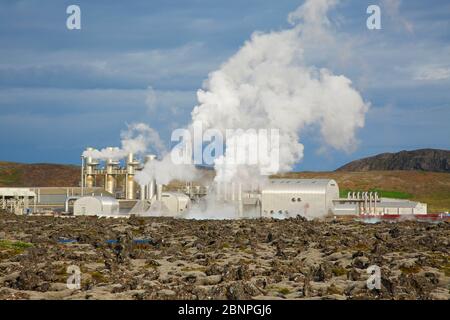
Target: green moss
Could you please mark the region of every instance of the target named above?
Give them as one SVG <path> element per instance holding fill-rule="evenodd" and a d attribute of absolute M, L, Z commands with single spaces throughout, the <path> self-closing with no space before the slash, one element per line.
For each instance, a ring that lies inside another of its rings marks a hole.
<path fill-rule="evenodd" d="M 443 271 L 446 277 L 450 277 L 450 264 L 448 264 L 446 265 L 439 270 Z"/>
<path fill-rule="evenodd" d="M 363 243 L 357 243 L 357 244 L 350 248 L 354 251 L 361 251 L 365 252 L 369 250 L 369 249 L 368 245 L 367 245 Z"/>
<path fill-rule="evenodd" d="M 337 294 L 342 294 L 342 292 L 333 284 L 331 285 L 327 288 L 327 293 L 328 295 Z"/>
<path fill-rule="evenodd" d="M 91 273 L 90 274 L 92 278 L 92 280 L 93 280 L 97 283 L 107 282 L 106 281 L 106 277 L 101 273 L 97 271 L 95 271 Z"/>
<path fill-rule="evenodd" d="M 340 267 L 336 267 L 332 269 L 332 271 L 333 275 L 338 276 L 342 276 L 347 274 L 347 270 L 344 268 Z"/>
<path fill-rule="evenodd" d="M 405 267 L 403 266 L 399 268 L 402 272 L 402 273 L 409 274 L 415 274 L 421 271 L 421 268 L 419 266 L 415 265 L 410 267 Z"/>
<path fill-rule="evenodd" d="M 0 240 L 0 249 L 3 249 L 12 250 L 17 253 L 20 253 L 33 246 L 33 244 L 25 242 L 17 241 L 4 240 Z"/>
<path fill-rule="evenodd" d="M 278 289 L 277 291 L 281 294 L 286 295 L 290 293 L 290 289 L 283 287 L 285 288 L 278 288 Z"/>
<path fill-rule="evenodd" d="M 225 243 L 222 244 L 222 249 L 226 249 L 230 248 L 230 244 L 225 242 Z"/>
<path fill-rule="evenodd" d="M 182 272 L 196 272 L 194 271 L 205 272 L 206 270 L 206 268 L 205 267 L 201 267 L 193 268 L 186 267 L 181 269 Z"/>

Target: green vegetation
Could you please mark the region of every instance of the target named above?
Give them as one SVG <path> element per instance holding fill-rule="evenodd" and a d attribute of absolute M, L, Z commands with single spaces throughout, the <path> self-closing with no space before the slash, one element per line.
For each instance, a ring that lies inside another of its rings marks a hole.
<path fill-rule="evenodd" d="M 290 290 L 287 288 L 279 288 L 277 291 L 281 294 L 286 295 L 290 293 Z"/>
<path fill-rule="evenodd" d="M 413 266 L 407 267 L 405 266 L 401 266 L 399 269 L 403 272 L 401 273 L 408 274 L 415 274 L 421 271 L 421 268 L 419 266 L 415 265 Z"/>
<path fill-rule="evenodd" d="M 344 268 L 340 267 L 336 267 L 332 269 L 332 272 L 334 276 L 342 276 L 347 274 L 347 270 Z"/>
<path fill-rule="evenodd" d="M 30 243 L 23 242 L 19 241 L 3 240 L 0 240 L 0 249 L 12 250 L 15 254 L 19 254 L 26 250 L 26 249 L 31 247 L 34 246 Z"/>
<path fill-rule="evenodd" d="M 336 284 L 331 284 L 327 289 L 327 293 L 328 295 L 337 294 L 341 295 L 342 293 L 343 292 L 339 290 L 335 285 Z"/>
<path fill-rule="evenodd" d="M 206 267 L 194 267 L 196 268 L 190 267 L 185 267 L 181 269 L 179 269 L 183 272 L 204 272 L 206 271 Z"/>
<path fill-rule="evenodd" d="M 448 265 L 444 267 L 443 270 L 446 277 L 450 277 L 450 265 Z"/>
<path fill-rule="evenodd" d="M 97 283 L 102 283 L 107 281 L 105 276 L 101 273 L 97 271 L 95 271 L 91 273 L 92 280 L 96 282 Z"/>
<path fill-rule="evenodd" d="M 403 199 L 409 199 L 413 198 L 413 195 L 405 192 L 397 191 L 381 190 L 383 189 L 372 188 L 364 191 L 373 192 L 377 192 L 380 197 L 388 198 Z M 340 190 L 340 197 L 342 198 L 346 198 L 348 194 L 348 192 L 357 192 L 360 190 L 355 190 L 344 189 Z"/>
<path fill-rule="evenodd" d="M 226 242 L 222 244 L 222 249 L 227 249 L 231 247 L 229 243 Z"/>

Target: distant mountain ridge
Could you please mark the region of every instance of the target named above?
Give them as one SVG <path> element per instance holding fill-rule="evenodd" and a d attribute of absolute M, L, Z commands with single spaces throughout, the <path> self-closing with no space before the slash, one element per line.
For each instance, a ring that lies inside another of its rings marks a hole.
<path fill-rule="evenodd" d="M 420 150 L 402 151 L 395 153 L 384 153 L 377 155 L 353 161 L 337 169 L 336 171 L 375 171 L 398 170 L 412 170 L 436 172 L 446 172 L 450 173 L 450 150 L 430 149 L 418 149 Z"/>

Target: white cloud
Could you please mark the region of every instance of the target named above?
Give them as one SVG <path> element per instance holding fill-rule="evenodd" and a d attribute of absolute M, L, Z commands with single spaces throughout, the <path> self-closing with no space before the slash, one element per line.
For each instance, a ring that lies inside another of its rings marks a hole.
<path fill-rule="evenodd" d="M 414 78 L 415 80 L 426 81 L 434 81 L 445 80 L 450 78 L 450 67 L 425 67 L 421 70 L 417 71 L 415 76 Z"/>
<path fill-rule="evenodd" d="M 388 16 L 394 21 L 400 23 L 405 30 L 410 33 L 414 33 L 414 25 L 402 15 L 400 7 L 402 2 L 401 0 L 383 0 L 382 2 L 383 6 L 386 10 Z"/>

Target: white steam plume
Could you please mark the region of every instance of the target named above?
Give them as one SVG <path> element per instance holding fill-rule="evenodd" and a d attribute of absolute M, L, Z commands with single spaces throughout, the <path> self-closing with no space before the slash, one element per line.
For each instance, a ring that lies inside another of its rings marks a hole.
<path fill-rule="evenodd" d="M 289 15 L 289 21 L 295 26 L 287 30 L 265 33 L 255 32 L 242 48 L 216 71 L 212 72 L 204 85 L 204 89 L 198 91 L 197 95 L 199 103 L 192 112 L 192 121 L 201 121 L 205 129 L 214 128 L 224 131 L 228 129 L 273 128 L 280 130 L 280 171 L 290 170 L 303 156 L 303 146 L 300 141 L 301 130 L 313 125 L 318 127 L 324 144 L 340 150 L 351 151 L 356 147 L 357 141 L 355 136 L 357 129 L 364 126 L 364 119 L 368 106 L 357 91 L 353 88 L 350 80 L 342 75 L 334 75 L 330 70 L 305 65 L 304 56 L 308 42 L 331 37 L 329 30 L 330 22 L 327 17 L 327 11 L 338 1 L 330 0 L 309 0 Z M 222 171 L 223 166 L 216 166 L 217 176 L 223 180 L 240 180 L 247 175 L 249 168 L 241 166 Z M 234 173 L 230 178 L 230 171 Z"/>
<path fill-rule="evenodd" d="M 331 22 L 327 16 L 328 11 L 337 4 L 338 0 L 308 0 L 289 15 L 288 20 L 293 26 L 289 29 L 265 33 L 257 32 L 253 33 L 250 40 L 216 71 L 212 72 L 204 83 L 203 88 L 197 92 L 198 104 L 192 111 L 192 123 L 199 121 L 205 130 L 211 128 L 221 130 L 224 134 L 226 129 L 278 129 L 280 133 L 279 167 L 281 171 L 288 171 L 303 158 L 304 147 L 301 142 L 301 135 L 307 127 L 317 127 L 324 145 L 348 152 L 354 150 L 357 144 L 356 131 L 364 126 L 365 115 L 369 106 L 352 86 L 352 81 L 342 75 L 334 75 L 331 70 L 310 65 L 305 62 L 305 58 L 320 44 L 327 51 L 327 43 L 332 43 L 334 39 Z M 168 154 L 162 160 L 146 165 L 143 171 L 136 176 L 139 183 L 147 183 L 152 178 L 156 178 L 158 183 L 166 183 L 173 179 L 190 179 L 196 175 L 194 166 L 173 164 Z M 260 179 L 258 166 L 236 165 L 228 165 L 226 152 L 220 159 L 224 160 L 225 166 L 216 161 L 216 180 L 247 182 Z M 231 140 L 240 138 L 238 133 Z M 192 124 L 188 128 L 192 130 Z"/>
<path fill-rule="evenodd" d="M 150 148 L 159 155 L 163 155 L 167 153 L 167 151 L 157 131 L 156 131 L 147 125 L 142 123 L 134 123 L 127 126 L 127 130 L 121 132 L 121 148 L 116 147 L 110 148 L 105 148 L 100 150 L 84 151 L 82 156 L 102 160 L 111 159 L 118 160 L 126 157 L 128 153 L 141 154 L 147 153 Z"/>

